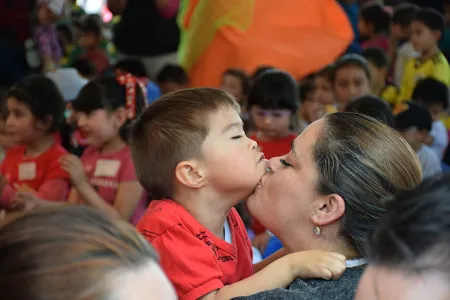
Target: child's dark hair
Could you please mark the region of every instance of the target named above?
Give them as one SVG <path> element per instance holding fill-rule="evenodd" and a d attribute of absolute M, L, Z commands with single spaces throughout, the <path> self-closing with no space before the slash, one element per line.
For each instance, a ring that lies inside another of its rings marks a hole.
<path fill-rule="evenodd" d="M 395 116 L 395 129 L 401 132 L 409 129 L 415 127 L 419 130 L 424 130 L 431 131 L 432 127 L 432 118 L 431 114 L 428 109 L 424 105 L 420 103 L 416 103 L 412 101 L 404 103 L 407 107 L 406 109 Z"/>
<path fill-rule="evenodd" d="M 147 71 L 145 66 L 140 59 L 128 58 L 118 61 L 115 66 L 115 70 L 121 70 L 127 73 L 129 73 L 137 77 L 148 77 Z"/>
<path fill-rule="evenodd" d="M 348 54 L 339 58 L 336 62 L 334 66 L 333 71 L 331 75 L 331 81 L 333 82 L 335 81 L 337 72 L 342 69 L 350 67 L 356 67 L 362 69 L 365 73 L 368 79 L 370 80 L 371 78 L 370 70 L 366 59 L 363 57 L 357 54 Z"/>
<path fill-rule="evenodd" d="M 412 21 L 420 10 L 420 7 L 414 4 L 408 3 L 401 3 L 395 7 L 392 19 L 392 23 L 398 25 L 399 25 L 404 28 L 405 28 L 409 27 Z"/>
<path fill-rule="evenodd" d="M 395 126 L 394 125 L 394 117 L 392 111 L 390 107 L 386 102 L 379 98 L 375 96 L 369 95 L 365 95 L 348 104 L 345 109 L 345 112 L 349 112 L 358 113 L 369 116 L 391 127 Z"/>
<path fill-rule="evenodd" d="M 166 64 L 159 72 L 157 76 L 157 82 L 159 83 L 170 82 L 174 82 L 181 85 L 189 83 L 188 82 L 188 77 L 185 71 L 181 66 L 173 64 Z"/>
<path fill-rule="evenodd" d="M 246 72 L 244 70 L 235 68 L 229 68 L 231 69 L 227 69 L 223 74 L 223 76 L 224 76 L 228 75 L 236 77 L 241 81 L 241 86 L 242 92 L 244 95 L 248 95 L 250 88 L 250 79 Z"/>
<path fill-rule="evenodd" d="M 6 97 L 8 98 L 13 97 L 28 107 L 35 118 L 40 121 L 47 122 L 51 118 L 51 124 L 46 132 L 53 133 L 58 131 L 64 119 L 65 103 L 59 90 L 52 80 L 42 75 L 32 75 L 21 80 L 9 90 Z"/>
<path fill-rule="evenodd" d="M 434 104 L 441 104 L 444 110 L 447 110 L 449 106 L 449 93 L 448 88 L 445 84 L 438 80 L 431 77 L 428 77 L 421 80 L 417 83 L 413 93 L 413 100 L 421 102 L 426 106 L 430 106 Z"/>
<path fill-rule="evenodd" d="M 367 23 L 372 25 L 375 34 L 388 34 L 390 29 L 391 16 L 390 16 L 389 12 L 385 9 L 384 5 L 376 1 L 372 1 L 362 6 L 360 10 L 360 17 Z"/>
<path fill-rule="evenodd" d="M 118 79 L 114 77 L 106 76 L 97 79 L 90 82 L 82 88 L 78 96 L 72 104 L 74 110 L 88 114 L 99 109 L 105 109 L 111 111 L 115 111 L 119 108 L 127 106 L 126 100 L 127 90 L 126 85 L 119 83 Z M 135 84 L 135 107 L 134 116 L 138 116 L 145 106 L 145 102 L 144 95 L 139 85 Z M 122 139 L 127 142 L 128 140 L 128 128 L 133 120 L 128 120 L 122 127 L 119 133 Z"/>
<path fill-rule="evenodd" d="M 254 71 L 251 76 L 251 80 L 253 81 L 263 73 L 270 70 L 274 70 L 276 68 L 271 66 L 266 65 L 262 65 L 258 67 Z"/>
<path fill-rule="evenodd" d="M 86 17 L 81 24 L 80 29 L 81 32 L 86 33 L 91 33 L 98 37 L 101 37 L 102 33 L 102 30 L 101 25 L 97 19 L 92 17 Z"/>
<path fill-rule="evenodd" d="M 95 66 L 90 62 L 88 58 L 79 58 L 78 60 L 74 61 L 71 65 L 71 67 L 76 69 L 80 75 L 81 75 L 86 78 L 90 78 L 96 75 L 96 73 Z"/>
<path fill-rule="evenodd" d="M 56 28 L 57 28 L 58 33 L 59 33 L 70 43 L 74 41 L 74 36 L 73 31 L 70 25 L 66 23 L 60 23 L 62 24 L 58 24 Z"/>
<path fill-rule="evenodd" d="M 361 56 L 365 58 L 368 61 L 375 65 L 377 69 L 388 68 L 389 66 L 389 59 L 387 54 L 382 48 L 378 47 L 369 47 L 371 48 L 367 48 L 362 51 Z"/>
<path fill-rule="evenodd" d="M 335 66 L 334 64 L 329 64 L 331 65 L 328 65 L 314 74 L 313 73 L 313 78 L 322 77 L 326 78 L 327 80 L 332 81 L 332 77 L 334 72 Z"/>
<path fill-rule="evenodd" d="M 313 83 L 310 81 L 306 81 L 302 83 L 304 84 L 299 85 L 299 93 L 300 103 L 302 103 L 302 104 L 307 101 L 311 100 L 311 96 L 313 96 L 315 91 L 315 87 Z"/>
<path fill-rule="evenodd" d="M 432 31 L 439 31 L 441 34 L 441 38 L 443 34 L 445 29 L 445 19 L 443 15 L 438 11 L 434 9 L 430 8 L 423 8 L 414 16 L 413 21 L 417 21 L 422 23 L 428 28 Z"/>
<path fill-rule="evenodd" d="M 297 84 L 291 75 L 283 71 L 277 70 L 273 70 L 265 72 L 258 77 L 251 88 L 249 93 L 247 106 L 249 110 L 253 106 L 258 106 L 264 109 L 287 109 L 294 113 L 296 112 L 299 106 L 298 88 Z"/>

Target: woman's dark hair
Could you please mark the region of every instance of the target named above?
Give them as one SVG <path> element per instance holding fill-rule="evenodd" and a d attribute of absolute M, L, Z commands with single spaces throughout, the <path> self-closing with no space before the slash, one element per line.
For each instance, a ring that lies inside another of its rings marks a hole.
<path fill-rule="evenodd" d="M 333 71 L 331 75 L 331 82 L 335 82 L 337 72 L 341 70 L 342 69 L 350 67 L 356 67 L 362 69 L 365 73 L 368 79 L 370 80 L 371 78 L 370 68 L 366 59 L 360 55 L 356 54 L 348 54 L 339 58 L 336 62 L 334 66 Z"/>
<path fill-rule="evenodd" d="M 400 193 L 388 202 L 387 212 L 381 219 L 370 234 L 367 241 L 366 247 L 369 260 L 374 264 L 396 269 L 406 273 L 416 275 L 428 272 L 441 273 L 450 280 L 450 175 L 440 175 L 426 179 L 418 188 Z"/>
<path fill-rule="evenodd" d="M 360 17 L 368 24 L 373 26 L 374 33 L 379 34 L 388 34 L 390 30 L 391 16 L 384 6 L 384 5 L 376 1 L 372 1 L 362 6 L 360 10 Z"/>
<path fill-rule="evenodd" d="M 241 82 L 241 88 L 244 95 L 248 95 L 250 88 L 250 79 L 246 72 L 244 70 L 235 68 L 229 68 L 231 69 L 227 69 L 223 74 L 223 76 L 229 75 L 238 78 Z"/>
<path fill-rule="evenodd" d="M 115 66 L 115 70 L 120 70 L 124 72 L 126 72 L 138 77 L 148 77 L 147 71 L 145 66 L 140 59 L 128 58 L 118 61 Z"/>
<path fill-rule="evenodd" d="M 283 71 L 277 70 L 273 70 L 265 72 L 258 77 L 253 84 L 249 92 L 247 106 L 249 110 L 253 106 L 258 106 L 264 109 L 287 109 L 294 113 L 296 112 L 299 106 L 298 88 L 297 84 L 291 75 Z"/>
<path fill-rule="evenodd" d="M 389 127 L 368 116 L 354 113 L 335 113 L 324 116 L 324 125 L 313 150 L 313 156 L 318 174 L 318 192 L 323 195 L 336 194 L 340 195 L 345 201 L 345 211 L 341 221 L 341 235 L 351 247 L 361 255 L 365 256 L 364 248 L 366 236 L 386 211 L 384 199 L 393 195 L 400 191 L 413 188 L 420 184 L 422 176 L 420 163 L 415 152 L 401 136 Z"/>
<path fill-rule="evenodd" d="M 116 77 L 103 77 L 98 79 L 97 79 L 90 82 L 82 88 L 78 96 L 72 104 L 74 110 L 80 112 L 89 114 L 93 111 L 100 109 L 105 109 L 111 111 L 115 111 L 119 108 L 126 107 L 126 86 L 119 83 Z M 135 102 L 135 110 L 134 115 L 138 116 L 145 107 L 145 101 L 144 94 L 140 86 L 136 83 L 135 88 L 136 95 Z M 128 120 L 122 127 L 119 133 L 124 141 L 128 141 L 128 128 L 133 120 Z"/>
<path fill-rule="evenodd" d="M 394 125 L 394 117 L 392 111 L 390 107 L 386 102 L 379 98 L 375 96 L 371 95 L 365 95 L 348 104 L 345 109 L 345 112 L 350 112 L 357 113 L 369 116 L 391 127 L 395 126 Z"/>
<path fill-rule="evenodd" d="M 52 80 L 42 75 L 34 75 L 25 78 L 12 87 L 8 92 L 6 96 L 8 98 L 13 97 L 28 107 L 35 118 L 40 121 L 47 122 L 51 119 L 51 124 L 46 132 L 53 133 L 58 131 L 64 119 L 65 103 L 59 90 Z"/>
<path fill-rule="evenodd" d="M 0 298 L 3 299 L 32 300 L 51 299 L 55 300 L 78 299 L 110 299 L 114 276 L 120 276 L 121 272 L 128 273 L 137 271 L 147 264 L 152 262 L 157 263 L 157 255 L 149 243 L 131 226 L 123 221 L 113 220 L 97 210 L 84 206 L 71 206 L 67 205 L 32 211 L 0 228 Z"/>

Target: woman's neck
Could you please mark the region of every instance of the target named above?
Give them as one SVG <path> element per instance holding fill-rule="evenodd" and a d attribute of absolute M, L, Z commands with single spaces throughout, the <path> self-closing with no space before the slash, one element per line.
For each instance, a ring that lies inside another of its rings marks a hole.
<path fill-rule="evenodd" d="M 31 142 L 26 145 L 25 156 L 37 156 L 43 153 L 49 149 L 55 142 L 53 135 L 44 135 L 44 136 Z"/>
<path fill-rule="evenodd" d="M 116 136 L 116 137 L 104 143 L 100 148 L 100 153 L 104 154 L 108 154 L 117 152 L 123 148 L 126 144 L 120 136 Z"/>

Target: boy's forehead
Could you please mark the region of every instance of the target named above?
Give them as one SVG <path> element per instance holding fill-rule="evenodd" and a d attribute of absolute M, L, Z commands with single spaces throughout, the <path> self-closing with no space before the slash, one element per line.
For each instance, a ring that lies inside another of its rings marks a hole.
<path fill-rule="evenodd" d="M 224 106 L 208 113 L 209 124 L 210 130 L 214 127 L 219 130 L 221 128 L 223 129 L 230 124 L 242 122 L 242 119 L 241 119 L 237 110 L 230 106 Z"/>

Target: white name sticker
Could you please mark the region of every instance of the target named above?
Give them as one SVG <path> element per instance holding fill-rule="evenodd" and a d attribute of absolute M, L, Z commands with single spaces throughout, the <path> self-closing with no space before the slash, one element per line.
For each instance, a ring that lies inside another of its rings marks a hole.
<path fill-rule="evenodd" d="M 94 177 L 115 177 L 117 174 L 122 163 L 118 160 L 114 160 L 100 159 L 96 161 L 96 166 L 94 172 Z"/>
<path fill-rule="evenodd" d="M 18 176 L 20 181 L 27 180 L 32 180 L 36 178 L 36 163 L 34 162 L 31 162 L 27 163 L 23 163 L 19 164 Z"/>

